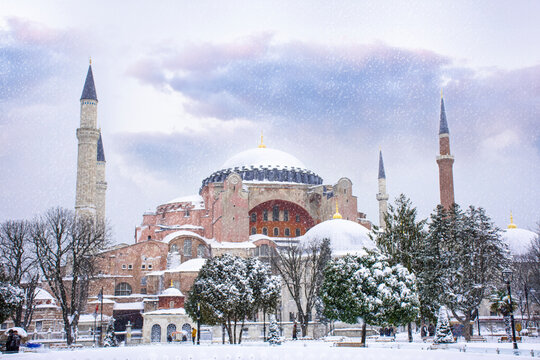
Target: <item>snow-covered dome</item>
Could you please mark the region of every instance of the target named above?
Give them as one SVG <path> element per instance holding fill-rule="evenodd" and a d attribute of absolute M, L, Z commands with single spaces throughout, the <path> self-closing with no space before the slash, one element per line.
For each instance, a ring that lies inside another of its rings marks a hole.
<path fill-rule="evenodd" d="M 296 183 L 314 185 L 319 185 L 323 182 L 322 178 L 307 168 L 302 162 L 292 155 L 282 151 L 274 149 L 270 149 L 263 146 L 253 149 L 247 150 L 237 154 L 230 158 L 223 164 L 222 168 L 203 180 L 202 187 L 210 183 L 222 182 L 233 172 L 241 176 L 243 181 L 252 182 L 279 182 Z"/>
<path fill-rule="evenodd" d="M 159 295 L 157 296 L 163 296 L 174 297 L 174 296 L 178 297 L 182 297 L 184 296 L 181 291 L 175 288 L 171 287 L 170 287 L 165 290 Z"/>
<path fill-rule="evenodd" d="M 376 245 L 369 237 L 370 231 L 363 226 L 353 221 L 336 218 L 331 220 L 325 221 L 313 227 L 300 238 L 301 243 L 308 243 L 312 241 L 321 240 L 325 238 L 330 239 L 331 247 L 333 256 L 339 256 L 347 254 L 360 254 L 364 253 L 366 249 L 375 249 Z"/>
<path fill-rule="evenodd" d="M 239 167 L 237 168 L 246 167 L 265 167 L 272 168 L 277 167 L 284 168 L 286 167 L 291 168 L 306 169 L 305 165 L 302 162 L 292 155 L 279 150 L 267 148 L 256 148 L 241 152 L 228 159 L 221 168 L 225 169 Z"/>
<path fill-rule="evenodd" d="M 503 238 L 506 243 L 507 244 L 512 255 L 524 255 L 527 251 L 532 242 L 538 235 L 534 232 L 516 227 L 517 228 L 510 228 L 503 230 L 502 235 Z"/>

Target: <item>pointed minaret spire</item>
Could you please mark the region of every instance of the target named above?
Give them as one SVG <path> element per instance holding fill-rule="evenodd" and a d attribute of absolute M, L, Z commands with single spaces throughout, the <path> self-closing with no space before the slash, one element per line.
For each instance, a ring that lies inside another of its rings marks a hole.
<path fill-rule="evenodd" d="M 90 64 L 88 70 L 86 79 L 81 97 L 81 100 L 85 99 L 89 100 L 93 100 L 97 101 L 97 97 L 96 92 L 93 75 L 91 63 L 91 58 L 90 60 Z"/>
<path fill-rule="evenodd" d="M 440 120 L 439 135 L 444 134 L 449 134 L 448 124 L 447 121 L 444 103 L 444 100 L 442 96 L 442 90 L 441 92 L 441 103 Z"/>
<path fill-rule="evenodd" d="M 439 168 L 440 196 L 441 205 L 446 209 L 449 210 L 454 203 L 453 166 L 454 158 L 450 152 L 449 133 L 444 102 L 441 90 L 441 107 L 440 120 L 439 139 L 440 153 L 437 157 L 437 161 Z"/>
<path fill-rule="evenodd" d="M 105 156 L 104 151 L 102 137 L 100 132 L 97 146 L 97 161 L 105 162 Z"/>
<path fill-rule="evenodd" d="M 387 203 L 389 196 L 386 192 L 386 179 L 383 160 L 382 151 L 380 151 L 379 156 L 379 163 L 378 184 L 379 192 L 375 195 L 379 203 L 379 227 L 381 231 L 384 231 L 386 226 L 384 219 L 387 212 Z"/>
<path fill-rule="evenodd" d="M 379 158 L 379 168 L 378 179 L 386 179 L 383 160 L 382 153 L 382 151 L 380 151 Z"/>

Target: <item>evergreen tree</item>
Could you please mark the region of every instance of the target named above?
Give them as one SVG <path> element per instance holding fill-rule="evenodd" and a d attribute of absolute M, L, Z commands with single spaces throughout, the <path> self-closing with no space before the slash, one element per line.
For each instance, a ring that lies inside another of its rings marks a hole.
<path fill-rule="evenodd" d="M 405 324 L 415 319 L 418 313 L 418 302 L 414 275 L 410 274 L 407 269 L 400 265 L 390 266 L 384 256 L 375 251 L 371 251 L 362 256 L 354 256 L 350 255 L 330 261 L 325 271 L 325 276 L 322 288 L 322 297 L 325 307 L 325 315 L 332 320 L 338 320 L 352 324 L 357 323 L 359 317 L 363 319 L 362 343 L 365 343 L 366 331 L 366 324 L 376 324 L 391 323 L 397 325 Z"/>
<path fill-rule="evenodd" d="M 445 306 L 441 306 L 439 310 L 437 321 L 436 331 L 434 339 L 434 343 L 437 344 L 454 343 L 455 341 L 453 334 L 451 330 Z"/>
<path fill-rule="evenodd" d="M 185 306 L 187 313 L 196 320 L 199 306 L 202 322 L 209 325 L 222 324 L 227 329 L 230 344 L 240 343 L 242 331 L 237 338 L 237 324 L 242 330 L 245 319 L 264 306 L 267 310 L 274 310 L 277 304 L 281 289 L 281 284 L 279 278 L 271 275 L 270 269 L 256 258 L 247 259 L 227 254 L 209 259 L 201 269 L 190 292 Z"/>
<path fill-rule="evenodd" d="M 499 229 L 495 227 L 483 209 L 470 206 L 466 212 L 461 211 L 458 205 L 455 204 L 449 212 L 440 207 L 432 217 L 429 238 L 439 245 L 437 250 L 432 247 L 438 257 L 438 261 L 430 271 L 431 278 L 435 283 L 431 285 L 434 289 L 440 289 L 439 303 L 445 304 L 452 314 L 464 327 L 464 335 L 467 341 L 471 338 L 471 322 L 482 300 L 494 291 L 503 269 L 508 262 L 507 253 L 507 248 L 499 234 Z"/>
<path fill-rule="evenodd" d="M 5 281 L 5 277 L 0 266 L 0 323 L 2 323 L 9 318 L 24 301 L 24 292 L 20 287 L 14 286 L 9 283 Z"/>
<path fill-rule="evenodd" d="M 275 315 L 271 315 L 269 329 L 268 338 L 267 340 L 269 344 L 273 346 L 282 344 L 281 343 L 281 339 L 279 335 L 279 328 L 276 319 Z"/>
<path fill-rule="evenodd" d="M 420 274 L 424 269 L 424 265 L 419 256 L 419 252 L 426 237 L 424 226 L 427 220 L 422 220 L 416 221 L 417 211 L 412 205 L 411 201 L 402 193 L 395 201 L 395 205 L 389 205 L 388 211 L 385 215 L 385 230 L 377 233 L 375 240 L 379 248 L 388 258 L 390 265 L 402 264 L 410 273 Z M 429 306 L 430 301 L 428 297 L 420 295 L 421 305 L 422 312 L 426 312 L 425 308 Z M 412 342 L 412 327 L 410 322 L 408 328 L 409 341 Z M 423 288 L 419 287 L 420 293 Z"/>
<path fill-rule="evenodd" d="M 108 324 L 106 334 L 103 345 L 105 347 L 116 347 L 118 346 L 118 342 L 115 333 L 114 329 L 114 325 L 115 319 L 113 318 L 112 317 Z"/>

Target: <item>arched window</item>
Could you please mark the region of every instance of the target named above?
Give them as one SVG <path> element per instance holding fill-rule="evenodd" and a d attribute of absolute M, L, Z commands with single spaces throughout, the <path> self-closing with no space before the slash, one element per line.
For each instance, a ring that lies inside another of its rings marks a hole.
<path fill-rule="evenodd" d="M 251 222 L 256 222 L 257 220 L 257 215 L 255 212 L 251 214 Z"/>
<path fill-rule="evenodd" d="M 300 216 L 298 213 L 296 216 L 296 222 L 300 222 Z"/>
<path fill-rule="evenodd" d="M 262 257 L 268 257 L 270 253 L 269 250 L 269 245 L 265 244 L 261 244 L 259 248 L 259 256 Z"/>
<path fill-rule="evenodd" d="M 154 324 L 151 329 L 151 342 L 161 342 L 161 328 L 159 324 Z"/>
<path fill-rule="evenodd" d="M 289 228 L 285 228 L 284 232 L 284 236 L 289 237 L 290 235 L 290 230 Z"/>
<path fill-rule="evenodd" d="M 275 227 L 274 226 L 273 232 L 273 236 L 279 236 L 279 228 Z"/>
<path fill-rule="evenodd" d="M 279 207 L 277 206 L 273 206 L 273 210 L 272 217 L 273 221 L 279 221 Z"/>
<path fill-rule="evenodd" d="M 170 250 L 169 252 L 171 253 L 178 252 L 178 248 L 177 244 L 173 244 L 170 246 Z"/>
<path fill-rule="evenodd" d="M 252 227 L 251 229 L 251 233 L 252 235 L 256 234 L 256 227 Z"/>
<path fill-rule="evenodd" d="M 284 217 L 283 221 L 289 221 L 289 212 L 288 210 L 284 210 Z"/>
<path fill-rule="evenodd" d="M 268 235 L 268 231 L 266 227 L 263 227 L 262 232 L 263 235 Z"/>
<path fill-rule="evenodd" d="M 167 336 L 172 336 L 172 333 L 176 331 L 176 325 L 174 324 L 169 324 L 167 327 Z"/>
<path fill-rule="evenodd" d="M 300 236 L 301 235 L 301 231 L 298 227 L 297 229 L 296 227 L 295 232 L 296 237 Z"/>
<path fill-rule="evenodd" d="M 263 221 L 268 221 L 268 210 L 266 209 L 264 210 L 263 211 Z"/>
<path fill-rule="evenodd" d="M 200 243 L 197 247 L 197 257 L 200 258 L 205 258 L 207 255 L 207 253 L 205 245 L 201 244 Z"/>
<path fill-rule="evenodd" d="M 192 255 L 192 240 L 190 239 L 184 239 L 183 250 L 184 256 L 189 257 L 193 256 Z"/>
<path fill-rule="evenodd" d="M 132 294 L 132 290 L 131 286 L 127 283 L 123 282 L 123 283 L 118 284 L 115 289 L 115 296 L 128 296 Z"/>

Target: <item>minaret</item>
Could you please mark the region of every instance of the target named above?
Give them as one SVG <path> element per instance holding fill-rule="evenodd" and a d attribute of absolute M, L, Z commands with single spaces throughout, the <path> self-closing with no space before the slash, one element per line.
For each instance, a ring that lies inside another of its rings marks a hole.
<path fill-rule="evenodd" d="M 92 69 L 90 61 L 87 75 L 80 101 L 80 128 L 77 129 L 78 147 L 77 177 L 75 210 L 79 214 L 90 214 L 94 215 L 96 211 L 97 156 L 97 146 L 100 132 L 97 128 L 97 104 L 98 104 L 93 76 Z"/>
<path fill-rule="evenodd" d="M 385 231 L 386 224 L 384 219 L 387 212 L 387 203 L 389 196 L 386 191 L 386 179 L 382 155 L 382 151 L 380 151 L 379 158 L 379 163 L 378 184 L 379 192 L 375 195 L 379 203 L 379 227 L 381 231 Z"/>
<path fill-rule="evenodd" d="M 440 198 L 441 204 L 445 209 L 449 210 L 454 203 L 453 167 L 454 159 L 450 152 L 449 133 L 445 110 L 444 102 L 441 90 L 441 101 L 440 124 L 439 136 L 440 154 L 437 158 L 437 161 L 439 168 Z"/>
<path fill-rule="evenodd" d="M 103 220 L 105 219 L 105 202 L 106 196 L 107 184 L 105 176 L 105 167 L 106 163 L 104 151 L 102 138 L 100 132 L 97 145 L 97 164 L 96 187 L 96 203 L 95 201 L 97 218 Z"/>

